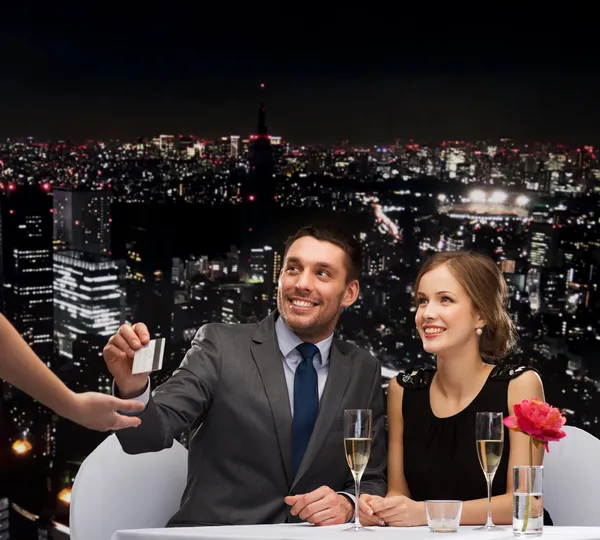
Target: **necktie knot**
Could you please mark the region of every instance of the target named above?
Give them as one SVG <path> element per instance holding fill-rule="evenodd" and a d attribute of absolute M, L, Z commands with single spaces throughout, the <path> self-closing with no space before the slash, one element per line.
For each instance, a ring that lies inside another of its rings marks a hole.
<path fill-rule="evenodd" d="M 320 352 L 317 346 L 311 343 L 304 342 L 304 343 L 299 344 L 296 348 L 300 353 L 303 359 L 308 361 L 312 361 L 315 356 Z"/>

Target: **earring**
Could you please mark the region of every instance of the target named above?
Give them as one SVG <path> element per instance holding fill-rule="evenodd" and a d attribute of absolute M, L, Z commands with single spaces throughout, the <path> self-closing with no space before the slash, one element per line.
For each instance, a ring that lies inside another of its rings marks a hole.
<path fill-rule="evenodd" d="M 480 336 L 481 336 L 483 332 L 482 328 L 476 328 L 476 334 Z"/>

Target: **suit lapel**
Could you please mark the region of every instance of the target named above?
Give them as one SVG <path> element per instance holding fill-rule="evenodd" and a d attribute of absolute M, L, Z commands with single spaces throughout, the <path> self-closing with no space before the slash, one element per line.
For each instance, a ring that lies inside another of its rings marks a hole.
<path fill-rule="evenodd" d="M 274 327 L 275 313 L 272 313 L 260 324 L 255 333 L 250 348 L 252 356 L 260 374 L 272 413 L 287 478 L 289 486 L 292 481 L 292 443 L 291 439 L 292 427 L 292 418 L 290 409 L 289 396 L 283 368 L 282 355 L 276 339 Z"/>
<path fill-rule="evenodd" d="M 304 456 L 293 484 L 292 488 L 308 469 L 317 455 L 323 443 L 329 432 L 349 382 L 352 370 L 352 361 L 350 356 L 346 354 L 342 342 L 334 339 L 330 352 L 330 362 L 327 380 L 319 406 L 319 413 Z M 344 450 L 340 439 L 340 453 Z"/>

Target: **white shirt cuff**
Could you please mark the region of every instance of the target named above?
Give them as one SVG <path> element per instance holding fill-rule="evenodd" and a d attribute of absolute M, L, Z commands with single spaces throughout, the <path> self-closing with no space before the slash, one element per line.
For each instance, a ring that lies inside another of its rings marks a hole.
<path fill-rule="evenodd" d="M 151 388 L 150 378 L 148 376 L 148 379 L 145 391 L 141 395 L 136 397 L 128 398 L 129 399 L 140 401 L 146 406 L 148 403 L 150 398 Z M 114 380 L 113 379 L 112 388 L 112 394 L 113 396 L 121 398 Z M 118 411 L 120 414 L 127 415 L 128 413 L 122 411 Z M 132 416 L 137 413 L 133 413 Z"/>

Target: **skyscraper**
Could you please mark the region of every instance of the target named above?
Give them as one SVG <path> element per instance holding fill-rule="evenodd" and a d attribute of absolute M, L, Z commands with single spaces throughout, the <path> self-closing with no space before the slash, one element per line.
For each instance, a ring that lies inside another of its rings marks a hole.
<path fill-rule="evenodd" d="M 57 249 L 70 249 L 107 256 L 111 251 L 110 218 L 112 196 L 110 190 L 94 191 L 77 188 L 55 188 L 54 193 L 54 239 Z"/>
<path fill-rule="evenodd" d="M 0 200 L 0 258 L 3 304 L 3 312 L 28 344 L 43 361 L 50 363 L 53 351 L 52 214 L 52 196 L 44 189 L 38 186 L 32 187 L 19 186 L 4 194 Z"/>
<path fill-rule="evenodd" d="M 54 252 L 55 320 L 55 335 L 60 356 L 73 360 L 73 346 L 77 338 L 86 335 L 109 337 L 117 331 L 123 320 L 124 304 L 123 286 L 125 270 L 124 263 L 111 260 L 107 257 L 73 250 Z"/>
<path fill-rule="evenodd" d="M 250 255 L 250 270 L 249 281 L 255 285 L 254 289 L 257 294 L 257 308 L 261 316 L 266 316 L 276 305 L 276 295 L 278 278 L 281 270 L 283 245 L 277 249 L 270 246 L 266 246 L 259 248 L 251 248 Z"/>
<path fill-rule="evenodd" d="M 252 134 L 250 138 L 249 158 L 250 170 L 242 185 L 242 240 L 240 265 L 242 274 L 250 276 L 250 257 L 251 249 L 265 244 L 272 240 L 270 236 L 274 229 L 273 214 L 276 206 L 275 197 L 275 186 L 273 153 L 266 123 L 266 110 L 263 101 L 259 107 L 257 128 L 256 133 Z"/>
<path fill-rule="evenodd" d="M 264 103 L 261 102 L 259 108 L 257 129 L 256 133 L 251 135 L 249 152 L 250 170 L 248 180 L 245 184 L 245 190 L 246 199 L 254 203 L 254 207 L 259 206 L 266 208 L 272 208 L 275 194 L 274 167 L 273 151 L 266 121 L 266 111 Z"/>

